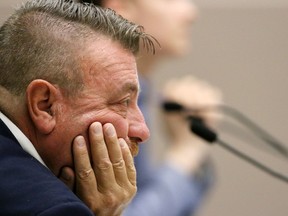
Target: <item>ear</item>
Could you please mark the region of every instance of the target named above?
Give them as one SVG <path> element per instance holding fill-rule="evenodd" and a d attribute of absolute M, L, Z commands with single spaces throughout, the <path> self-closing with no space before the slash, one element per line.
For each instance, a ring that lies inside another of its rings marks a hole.
<path fill-rule="evenodd" d="M 52 109 L 51 109 L 57 98 L 57 94 L 59 90 L 50 83 L 44 80 L 38 79 L 32 81 L 28 86 L 26 90 L 26 95 L 28 110 L 32 121 L 39 132 L 43 134 L 48 134 L 53 131 L 56 124 L 56 120 L 54 115 Z"/>

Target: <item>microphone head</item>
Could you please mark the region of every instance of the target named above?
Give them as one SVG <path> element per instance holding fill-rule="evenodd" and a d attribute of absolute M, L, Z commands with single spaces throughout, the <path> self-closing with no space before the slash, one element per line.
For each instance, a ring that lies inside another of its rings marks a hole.
<path fill-rule="evenodd" d="M 187 119 L 192 125 L 192 123 L 195 124 L 195 123 L 198 124 L 205 124 L 203 118 L 201 117 L 190 115 L 188 117 L 187 115 Z"/>
<path fill-rule="evenodd" d="M 193 116 L 187 116 L 187 121 L 188 119 L 191 123 L 190 127 L 191 131 L 203 139 L 211 143 L 216 141 L 217 139 L 217 134 L 213 131 L 205 126 L 205 124 L 202 118 L 201 117 Z M 162 108 L 167 112 L 181 112 L 185 110 L 185 109 L 182 105 L 175 102 L 169 101 L 164 101 L 162 104 Z"/>
<path fill-rule="evenodd" d="M 162 109 L 163 107 L 164 111 L 169 112 L 180 112 L 184 110 L 184 108 L 181 104 L 175 103 L 177 102 L 164 101 L 162 105 Z"/>
<path fill-rule="evenodd" d="M 212 143 L 216 141 L 217 141 L 217 134 L 215 132 L 208 128 L 202 123 L 200 123 L 196 121 L 192 121 L 190 127 L 191 131 L 200 137 L 208 142 Z"/>

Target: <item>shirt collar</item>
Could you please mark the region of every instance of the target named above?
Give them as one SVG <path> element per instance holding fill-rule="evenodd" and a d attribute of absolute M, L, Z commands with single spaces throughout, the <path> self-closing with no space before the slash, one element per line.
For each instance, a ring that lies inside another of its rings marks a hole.
<path fill-rule="evenodd" d="M 0 118 L 9 129 L 11 132 L 15 137 L 24 151 L 25 151 L 35 158 L 36 159 L 42 164 L 46 167 L 47 167 L 46 165 L 36 150 L 34 146 L 31 142 L 16 125 L 8 118 L 1 112 L 0 113 Z"/>

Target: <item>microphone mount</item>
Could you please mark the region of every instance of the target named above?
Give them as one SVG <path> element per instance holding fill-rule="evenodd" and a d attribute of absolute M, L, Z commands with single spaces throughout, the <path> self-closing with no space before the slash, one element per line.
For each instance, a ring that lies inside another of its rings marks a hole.
<path fill-rule="evenodd" d="M 187 118 L 190 122 L 190 130 L 201 138 L 205 140 L 209 143 L 214 143 L 216 142 L 222 147 L 231 153 L 247 162 L 257 168 L 284 182 L 288 183 L 288 176 L 282 174 L 270 168 L 253 158 L 242 152 L 220 139 L 219 138 L 217 133 L 211 129 L 207 127 L 205 123 L 201 117 L 194 116 L 189 114 Z M 285 147 L 269 134 L 237 110 L 227 106 L 221 105 L 217 105 L 215 106 L 209 106 L 209 109 L 213 108 L 222 107 L 226 112 L 240 121 L 263 139 L 267 143 L 272 147 L 282 154 L 286 159 L 288 156 L 288 151 Z M 164 111 L 169 112 L 176 112 L 195 111 L 195 109 L 188 109 L 180 104 L 173 102 L 168 101 L 163 103 L 163 107 Z"/>

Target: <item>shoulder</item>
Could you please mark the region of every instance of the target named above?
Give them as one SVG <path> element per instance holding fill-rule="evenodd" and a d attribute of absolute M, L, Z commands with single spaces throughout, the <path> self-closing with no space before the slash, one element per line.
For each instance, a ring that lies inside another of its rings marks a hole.
<path fill-rule="evenodd" d="M 92 216 L 93 214 L 75 194 L 71 191 L 50 171 L 22 149 L 20 145 L 12 139 L 0 135 L 0 192 L 0 207 L 1 211 L 0 215 L 6 215 L 4 216 L 14 215 L 29 216 L 27 215 L 52 216 L 68 216 L 81 215 L 86 216 Z"/>

